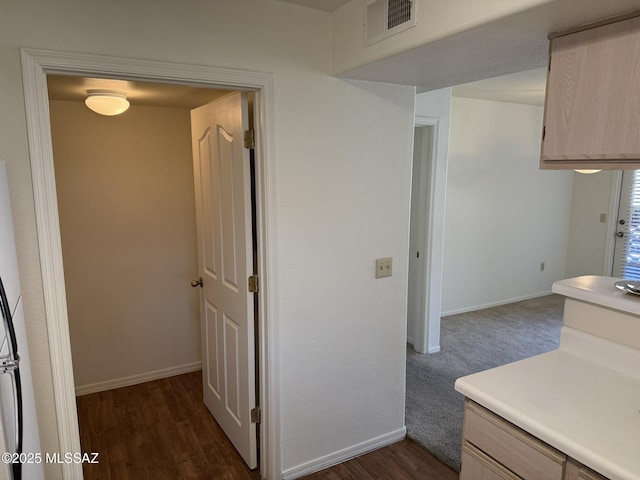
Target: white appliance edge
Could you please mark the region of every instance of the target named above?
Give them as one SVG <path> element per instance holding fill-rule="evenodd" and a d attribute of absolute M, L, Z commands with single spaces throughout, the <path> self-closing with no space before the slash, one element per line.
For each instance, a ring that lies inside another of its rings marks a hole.
<path fill-rule="evenodd" d="M 6 291 L 9 305 L 12 312 L 20 359 L 20 374 L 22 382 L 23 412 L 23 453 L 40 455 L 40 463 L 37 457 L 33 456 L 33 461 L 23 463 L 22 470 L 22 478 L 30 480 L 44 480 L 44 455 L 41 451 L 32 382 L 24 317 L 20 292 L 20 287 L 8 187 L 8 181 L 5 161 L 0 161 L 0 272 Z M 2 394 L 0 408 L 4 412 L 7 408 L 13 411 L 12 396 Z M 0 480 L 4 478 L 11 478 L 10 468 L 0 460 Z M 5 453 L 5 433 L 0 434 L 0 445 Z M 6 386 L 8 382 L 2 382 L 1 386 Z M 0 420 L 7 417 L 0 415 Z M 4 425 L 0 425 L 4 433 Z"/>

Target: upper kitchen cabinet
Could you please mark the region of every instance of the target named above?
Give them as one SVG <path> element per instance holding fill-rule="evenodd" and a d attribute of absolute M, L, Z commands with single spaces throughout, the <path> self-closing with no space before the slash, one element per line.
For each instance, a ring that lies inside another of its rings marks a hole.
<path fill-rule="evenodd" d="M 541 155 L 541 168 L 550 169 L 594 168 L 601 169 L 639 169 L 640 163 L 640 12 L 635 12 L 613 21 L 603 21 L 556 34 L 550 35 L 550 53 Z"/>

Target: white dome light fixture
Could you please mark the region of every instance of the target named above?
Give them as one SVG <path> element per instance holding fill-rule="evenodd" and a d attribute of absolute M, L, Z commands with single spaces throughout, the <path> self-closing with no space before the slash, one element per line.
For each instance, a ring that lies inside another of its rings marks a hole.
<path fill-rule="evenodd" d="M 600 169 L 575 169 L 574 171 L 578 173 L 585 174 L 590 174 L 597 173 L 601 171 Z"/>
<path fill-rule="evenodd" d="M 88 108 L 97 113 L 102 115 L 111 116 L 118 115 L 124 112 L 129 108 L 130 104 L 124 93 L 118 91 L 108 90 L 88 90 L 85 102 Z"/>

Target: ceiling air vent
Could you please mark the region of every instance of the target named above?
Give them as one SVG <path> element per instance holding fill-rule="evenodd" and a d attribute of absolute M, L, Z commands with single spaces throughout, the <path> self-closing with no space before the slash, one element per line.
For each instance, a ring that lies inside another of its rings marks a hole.
<path fill-rule="evenodd" d="M 365 0 L 364 4 L 365 42 L 365 47 L 390 36 L 415 26 L 415 0 Z"/>

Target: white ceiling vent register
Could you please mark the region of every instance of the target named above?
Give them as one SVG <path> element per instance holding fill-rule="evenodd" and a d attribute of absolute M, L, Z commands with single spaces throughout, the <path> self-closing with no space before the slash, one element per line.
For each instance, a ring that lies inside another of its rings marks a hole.
<path fill-rule="evenodd" d="M 365 47 L 395 34 L 406 30 L 416 25 L 415 14 L 415 0 L 364 0 L 364 39 Z"/>

